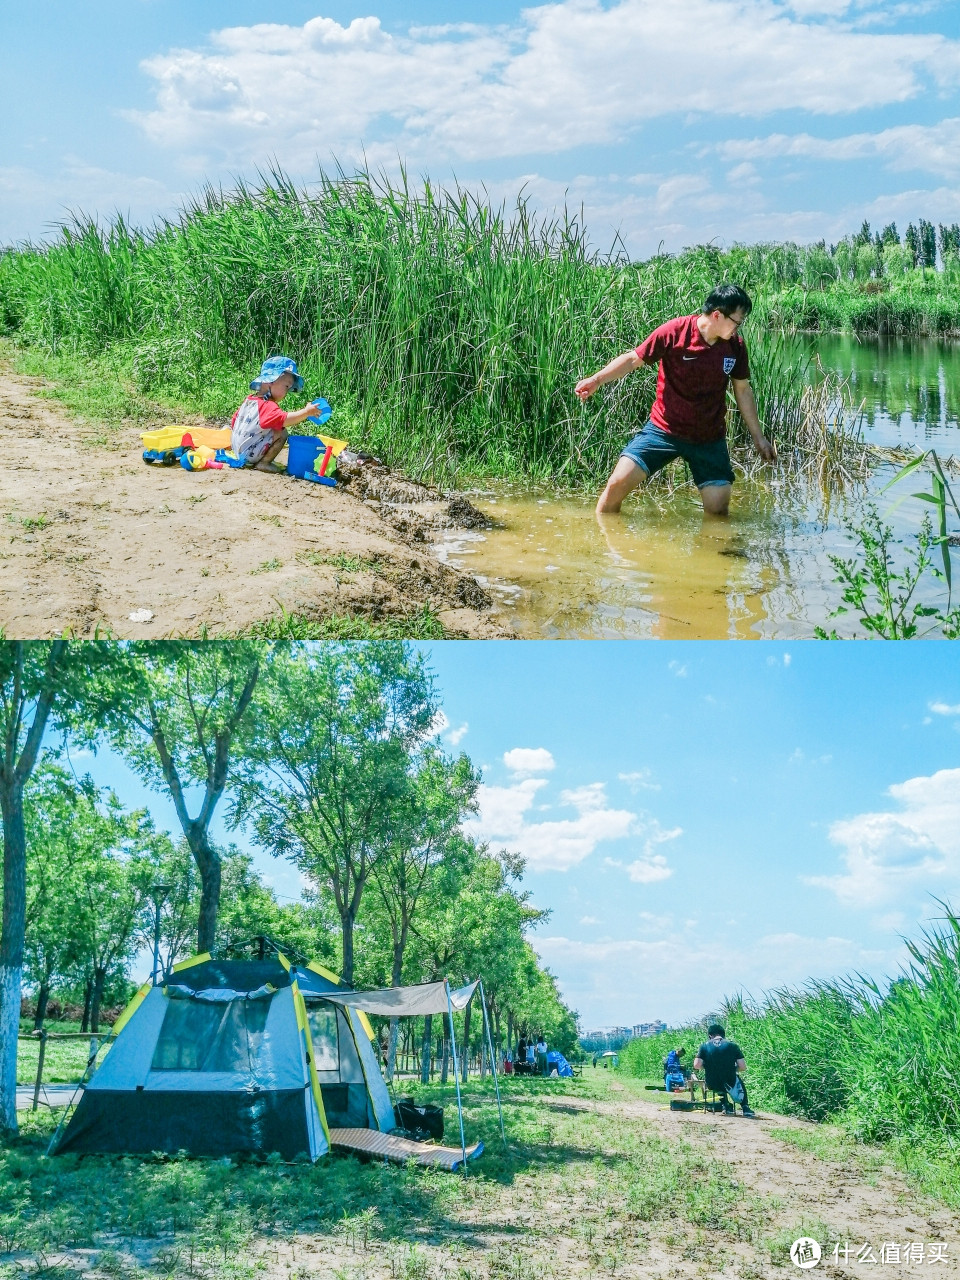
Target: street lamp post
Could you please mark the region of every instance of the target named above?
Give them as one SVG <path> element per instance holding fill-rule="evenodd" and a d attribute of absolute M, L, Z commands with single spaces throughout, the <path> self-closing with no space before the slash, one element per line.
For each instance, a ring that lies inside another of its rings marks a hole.
<path fill-rule="evenodd" d="M 155 884 L 152 889 L 152 894 L 155 910 L 154 947 L 152 982 L 154 986 L 158 985 L 160 980 L 160 954 L 161 910 L 163 902 L 174 886 L 165 884 Z"/>

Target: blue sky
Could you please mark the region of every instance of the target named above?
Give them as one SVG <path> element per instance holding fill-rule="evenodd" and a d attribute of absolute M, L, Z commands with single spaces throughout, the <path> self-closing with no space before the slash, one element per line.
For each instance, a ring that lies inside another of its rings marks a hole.
<path fill-rule="evenodd" d="M 540 954 L 559 977 L 564 994 L 590 1027 L 696 1016 L 714 1009 L 723 995 L 857 972 L 891 976 L 906 956 L 902 942 L 941 914 L 934 897 L 960 904 L 960 677 L 950 645 L 774 643 L 487 642 L 426 644 L 442 693 L 447 747 L 466 751 L 485 774 L 476 834 L 527 857 L 526 888 L 553 914 L 533 938 Z M 75 761 L 115 787 L 129 805 L 148 801 L 159 822 L 175 826 L 170 806 L 144 792 L 112 758 Z M 279 894 L 299 894 L 297 872 L 262 852 L 256 861 Z"/>
<path fill-rule="evenodd" d="M 35 0 L 30 27 L 39 37 L 32 56 L 7 58 L 0 93 L 5 126 L 0 157 L 0 243 L 39 237 L 71 207 L 108 215 L 117 208 L 142 222 L 170 212 L 205 180 L 225 184 L 277 161 L 303 181 L 336 157 L 348 168 L 363 158 L 394 171 L 402 158 L 414 174 L 484 186 L 499 200 L 524 187 L 542 208 L 583 203 L 595 243 L 606 248 L 617 229 L 637 256 L 710 239 L 836 239 L 862 221 L 956 220 L 960 165 L 960 8 L 950 0 L 694 0 L 675 6 L 656 0 L 560 0 L 547 4 L 374 0 L 232 0 L 89 0 Z"/>

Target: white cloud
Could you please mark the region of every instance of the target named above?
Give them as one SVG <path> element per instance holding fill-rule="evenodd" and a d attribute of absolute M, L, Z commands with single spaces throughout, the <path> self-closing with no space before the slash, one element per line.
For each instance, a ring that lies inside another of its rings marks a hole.
<path fill-rule="evenodd" d="M 465 722 L 457 728 L 452 728 L 451 723 L 441 707 L 435 715 L 431 728 L 432 736 L 443 736 L 445 740 L 455 747 L 460 743 L 468 731 L 469 725 Z"/>
<path fill-rule="evenodd" d="M 841 902 L 854 906 L 872 906 L 900 900 L 912 892 L 943 892 L 960 884 L 960 769 L 946 769 L 927 777 L 917 777 L 890 787 L 888 794 L 901 805 L 900 810 L 866 813 L 834 823 L 830 830 L 830 839 L 840 847 L 844 873 L 831 876 L 804 877 L 806 883 L 831 890 Z"/>
<path fill-rule="evenodd" d="M 725 141 L 717 149 L 722 158 L 747 163 L 763 159 L 790 158 L 846 162 L 862 159 L 878 159 L 893 171 L 919 170 L 945 178 L 960 178 L 960 117 L 950 117 L 931 125 L 908 124 L 895 126 L 876 132 L 861 132 L 831 139 L 804 133 L 790 135 L 779 133 L 757 138 Z"/>
<path fill-rule="evenodd" d="M 581 918 L 579 924 L 589 926 L 594 925 L 598 925 L 600 922 L 598 918 L 589 915 Z"/>
<path fill-rule="evenodd" d="M 364 150 L 375 163 L 393 161 L 398 153 L 413 161 L 473 160 L 565 151 L 578 146 L 616 144 L 648 121 L 679 112 L 751 116 L 792 109 L 835 115 L 906 101 L 919 95 L 932 82 L 946 89 L 960 80 L 960 45 L 940 34 L 876 34 L 859 25 L 847 7 L 824 0 L 784 5 L 773 0 L 689 0 L 683 5 L 664 5 L 658 0 L 562 0 L 526 9 L 515 25 L 462 24 L 387 32 L 376 17 L 356 18 L 346 27 L 329 18 L 315 17 L 299 27 L 271 22 L 216 31 L 206 49 L 175 49 L 142 63 L 156 90 L 153 110 L 128 113 L 153 141 L 193 152 L 201 162 L 212 153 L 229 164 L 260 162 L 268 155 L 301 168 L 333 152 L 350 163 Z M 716 89 L 716 66 L 724 66 L 724 92 Z"/>
<path fill-rule="evenodd" d="M 640 790 L 660 790 L 660 785 L 652 780 L 652 772 L 648 767 L 635 771 L 618 774 L 618 779 L 628 785 L 631 791 L 635 793 Z"/>
<path fill-rule="evenodd" d="M 561 792 L 560 806 L 575 811 L 576 817 L 530 821 L 530 815 L 538 792 L 548 784 L 547 779 L 518 777 L 510 786 L 502 787 L 483 785 L 478 792 L 479 813 L 465 825 L 470 833 L 493 843 L 506 846 L 522 855 L 532 870 L 568 870 L 582 862 L 603 842 L 622 839 L 634 833 L 642 824 L 634 812 L 609 807 L 603 784 L 597 783 Z"/>
<path fill-rule="evenodd" d="M 119 210 L 134 223 L 151 222 L 161 210 L 172 213 L 182 197 L 160 181 L 150 177 L 115 172 L 89 164 L 74 156 L 66 156 L 44 173 L 25 166 L 0 167 L 0 244 L 11 244 L 23 239 L 38 237 L 38 227 L 48 232 L 56 221 L 69 221 L 71 211 L 78 211 L 107 221 Z"/>
<path fill-rule="evenodd" d="M 539 956 L 558 976 L 565 998 L 584 1012 L 591 1023 L 625 1024 L 660 1016 L 677 1023 L 717 1010 L 723 998 L 744 991 L 757 997 L 780 986 L 803 986 L 810 978 L 827 980 L 858 972 L 874 974 L 879 978 L 895 973 L 906 958 L 904 946 L 893 938 L 885 949 L 869 948 L 851 939 L 834 935 L 821 937 L 795 932 L 767 934 L 743 946 L 689 932 L 665 929 L 657 937 L 587 941 L 558 935 L 533 939 Z M 618 976 L 615 985 L 610 982 L 611 972 Z M 652 985 L 650 974 L 658 975 Z"/>
<path fill-rule="evenodd" d="M 960 715 L 960 704 L 948 704 L 940 701 L 936 701 L 929 704 L 930 711 L 937 715 L 946 716 L 956 716 Z"/>
<path fill-rule="evenodd" d="M 628 864 L 608 858 L 604 860 L 606 865 L 625 870 L 631 882 L 646 884 L 655 883 L 669 878 L 673 873 L 664 855 L 656 852 L 656 846 L 679 838 L 683 833 L 682 828 L 663 829 L 654 818 L 647 817 L 644 829 L 645 838 L 643 856 Z"/>
<path fill-rule="evenodd" d="M 503 761 L 507 768 L 517 776 L 532 775 L 552 771 L 555 767 L 555 761 L 550 751 L 544 748 L 518 748 L 507 751 L 503 757 Z"/>
<path fill-rule="evenodd" d="M 655 883 L 669 878 L 674 873 L 668 865 L 666 856 L 657 854 L 633 861 L 624 868 L 632 882 L 644 884 Z"/>
<path fill-rule="evenodd" d="M 688 673 L 688 669 L 686 664 L 682 664 L 676 660 L 670 660 L 668 664 L 668 669 L 678 678 L 686 677 Z"/>

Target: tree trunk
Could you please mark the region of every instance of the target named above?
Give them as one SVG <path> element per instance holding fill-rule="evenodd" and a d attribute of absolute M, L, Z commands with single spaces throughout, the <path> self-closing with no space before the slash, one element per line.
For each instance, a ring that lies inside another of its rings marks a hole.
<path fill-rule="evenodd" d="M 2 928 L 0 935 L 0 1043 L 3 1047 L 0 1065 L 0 1131 L 17 1132 L 16 1103 L 16 1078 L 17 1044 L 22 993 L 22 976 L 26 919 L 26 848 L 21 785 L 9 779 L 0 794 L 0 810 L 2 814 L 4 846 Z"/>
<path fill-rule="evenodd" d="M 200 828 L 192 822 L 186 836 L 200 874 L 201 882 L 201 898 L 198 925 L 198 952 L 212 951 L 215 944 L 221 889 L 222 868 L 219 852 L 210 844 L 208 830 Z"/>
<path fill-rule="evenodd" d="M 508 1010 L 507 1017 L 507 1048 L 512 1051 L 513 1047 L 513 1012 Z"/>
<path fill-rule="evenodd" d="M 421 1083 L 426 1084 L 430 1082 L 431 1053 L 432 1041 L 432 1015 L 428 1014 L 424 1020 L 424 1028 L 421 1057 Z"/>
<path fill-rule="evenodd" d="M 342 955 L 341 978 L 344 986 L 350 989 L 353 985 L 354 959 L 354 919 L 351 911 L 347 910 L 341 913 L 342 943 Z"/>
<path fill-rule="evenodd" d="M 392 1083 L 396 1068 L 397 1046 L 399 1030 L 399 1018 L 391 1018 L 390 1022 L 387 1063 L 387 1081 Z M 391 985 L 397 988 L 400 984 L 402 973 L 403 951 L 403 941 L 394 944 L 393 955 L 393 963 L 391 977 Z"/>
<path fill-rule="evenodd" d="M 464 1024 L 463 1049 L 461 1079 L 465 1082 L 468 1078 L 469 1072 L 470 1031 L 472 1007 L 472 999 L 466 1006 L 464 1013 Z"/>
<path fill-rule="evenodd" d="M 392 1082 L 394 1078 L 396 1068 L 397 1048 L 399 1033 L 399 1019 L 395 1017 L 390 1019 L 387 1064 L 387 1078 L 388 1082 Z"/>
<path fill-rule="evenodd" d="M 84 1004 L 80 1030 L 84 1033 L 88 1032 L 90 1028 L 90 1014 L 93 991 L 93 978 L 88 976 L 85 984 L 84 995 Z"/>
<path fill-rule="evenodd" d="M 94 972 L 90 1016 L 90 1032 L 94 1035 L 99 1034 L 99 1024 L 102 999 L 107 975 L 105 969 L 95 968 Z"/>
<path fill-rule="evenodd" d="M 34 1020 L 34 1028 L 37 1032 L 42 1030 L 50 994 L 50 985 L 49 980 L 45 978 L 41 983 L 38 990 L 36 1010 Z"/>

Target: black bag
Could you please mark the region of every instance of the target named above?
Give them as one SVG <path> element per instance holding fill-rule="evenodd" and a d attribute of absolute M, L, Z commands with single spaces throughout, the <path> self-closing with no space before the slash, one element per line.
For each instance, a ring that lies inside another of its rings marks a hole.
<path fill-rule="evenodd" d="M 394 1109 L 397 1126 L 407 1132 L 441 1141 L 444 1133 L 444 1117 L 442 1108 L 433 1104 L 418 1104 L 411 1096 L 399 1099 Z"/>

